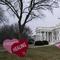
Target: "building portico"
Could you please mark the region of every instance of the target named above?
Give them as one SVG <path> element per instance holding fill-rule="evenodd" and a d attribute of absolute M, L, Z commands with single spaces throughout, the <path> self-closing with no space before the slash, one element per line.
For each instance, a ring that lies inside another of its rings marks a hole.
<path fill-rule="evenodd" d="M 40 41 L 38 40 L 42 41 L 45 40 L 49 42 L 50 44 L 57 43 L 55 42 L 60 41 L 60 29 L 55 27 L 39 27 L 37 28 L 36 29 L 36 34 L 35 41 Z"/>

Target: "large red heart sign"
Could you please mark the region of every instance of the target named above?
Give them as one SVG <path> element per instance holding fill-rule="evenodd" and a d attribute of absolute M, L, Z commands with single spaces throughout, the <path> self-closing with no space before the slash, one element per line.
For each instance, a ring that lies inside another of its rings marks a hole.
<path fill-rule="evenodd" d="M 16 54 L 17 56 L 22 57 L 26 55 L 28 47 L 28 40 L 25 38 L 19 40 L 15 39 L 11 39 L 13 40 L 8 39 L 4 40 L 3 45 L 3 46 L 7 52 L 8 51 L 10 53 Z"/>
<path fill-rule="evenodd" d="M 28 43 L 27 39 L 24 38 L 22 39 L 18 42 L 13 44 L 11 50 L 13 51 L 11 52 L 17 55 L 17 56 L 21 56 L 21 57 L 25 56 L 28 48 Z"/>

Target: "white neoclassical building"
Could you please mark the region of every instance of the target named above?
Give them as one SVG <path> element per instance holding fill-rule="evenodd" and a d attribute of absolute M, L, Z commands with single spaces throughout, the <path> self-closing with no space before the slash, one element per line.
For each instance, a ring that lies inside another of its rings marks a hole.
<path fill-rule="evenodd" d="M 40 39 L 40 41 L 45 40 L 49 41 L 49 44 L 53 44 L 59 42 L 60 42 L 60 25 L 57 25 L 53 27 L 37 27 L 36 30 L 36 34 L 35 41 L 39 41 Z"/>

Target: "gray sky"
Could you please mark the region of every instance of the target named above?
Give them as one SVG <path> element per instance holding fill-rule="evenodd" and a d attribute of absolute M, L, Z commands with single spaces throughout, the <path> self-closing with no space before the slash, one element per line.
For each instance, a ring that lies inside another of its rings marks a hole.
<path fill-rule="evenodd" d="M 60 23 L 60 19 L 56 19 L 60 17 L 60 8 L 55 8 L 53 14 L 49 11 L 47 10 L 43 12 L 46 16 L 44 18 L 40 19 L 36 18 L 37 19 L 33 20 L 26 24 L 28 26 L 32 29 L 30 30 L 33 30 L 33 33 L 35 31 L 36 27 L 40 27 L 38 26 L 45 27 L 51 27 L 56 25 Z M 15 18 L 11 16 L 9 17 L 9 13 L 8 15 L 9 19 L 10 21 L 9 20 L 10 24 L 16 23 L 18 20 Z"/>
<path fill-rule="evenodd" d="M 33 34 L 36 28 L 37 27 L 41 26 L 42 27 L 51 27 L 56 25 L 60 23 L 60 19 L 56 19 L 60 17 L 60 8 L 55 8 L 53 12 L 53 15 L 50 11 L 46 10 L 43 12 L 46 16 L 44 18 L 40 19 L 36 18 L 37 19 L 33 20 L 26 24 L 28 26 L 32 29 L 30 30 L 33 30 Z M 7 13 L 6 14 L 9 19 L 9 23 L 12 24 L 17 22 L 18 21 L 17 18 L 13 17 Z"/>
<path fill-rule="evenodd" d="M 37 19 L 26 24 L 34 31 L 36 28 L 37 27 L 41 26 L 42 27 L 51 27 L 56 25 L 60 23 L 60 19 L 58 19 L 60 16 L 60 8 L 56 9 L 54 9 L 54 13 L 53 14 L 49 11 L 44 11 L 44 14 L 47 16 L 41 19 Z"/>

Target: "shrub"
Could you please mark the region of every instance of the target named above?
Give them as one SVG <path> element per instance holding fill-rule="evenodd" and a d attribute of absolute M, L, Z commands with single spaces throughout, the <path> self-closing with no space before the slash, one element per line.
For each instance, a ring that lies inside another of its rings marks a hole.
<path fill-rule="evenodd" d="M 34 40 L 32 38 L 27 40 L 30 40 L 28 42 L 29 44 L 33 44 L 34 42 Z"/>
<path fill-rule="evenodd" d="M 36 40 L 35 45 L 39 46 L 42 45 L 48 45 L 48 41 L 37 41 Z"/>
<path fill-rule="evenodd" d="M 3 40 L 8 39 L 14 39 L 12 38 L 20 39 L 20 35 L 19 31 L 18 24 L 15 24 L 11 25 L 3 25 L 0 29 L 0 42 L 2 45 L 3 41 Z M 21 37 L 28 38 L 29 34 L 31 34 L 33 32 L 29 30 L 31 29 L 29 27 L 25 27 L 24 30 L 24 31 Z M 30 44 L 34 42 L 32 41 L 29 42 Z M 29 40 L 31 40 L 30 38 Z"/>
<path fill-rule="evenodd" d="M 43 45 L 48 45 L 49 44 L 48 41 L 44 40 L 46 41 L 42 41 L 43 43 Z"/>
<path fill-rule="evenodd" d="M 43 45 L 43 42 L 41 41 L 37 41 L 36 40 L 35 45 L 39 45 L 37 46 L 42 45 Z"/>

